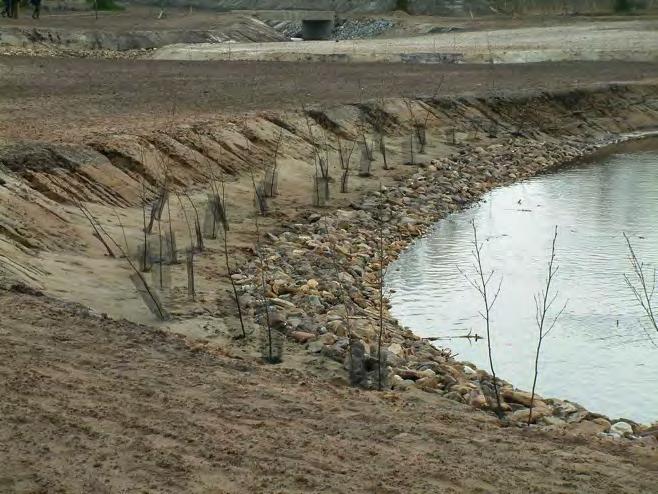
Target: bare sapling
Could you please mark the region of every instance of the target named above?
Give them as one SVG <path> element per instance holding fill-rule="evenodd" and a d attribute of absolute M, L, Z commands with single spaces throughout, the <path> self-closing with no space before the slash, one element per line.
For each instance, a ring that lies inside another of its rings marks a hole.
<path fill-rule="evenodd" d="M 267 169 L 263 185 L 264 192 L 266 197 L 276 197 L 278 194 L 278 157 L 283 135 L 283 128 L 281 128 L 276 141 L 272 161 L 271 167 Z"/>
<path fill-rule="evenodd" d="M 341 184 L 340 189 L 341 193 L 348 193 L 348 184 L 350 168 L 350 164 L 353 151 L 356 146 L 356 141 L 349 141 L 349 144 L 346 144 L 338 137 L 338 147 L 340 164 L 342 172 L 341 175 Z"/>
<path fill-rule="evenodd" d="M 195 282 L 194 269 L 194 250 L 190 249 L 187 253 L 186 261 L 187 283 L 188 296 L 190 300 L 194 302 L 196 298 Z"/>
<path fill-rule="evenodd" d="M 382 156 L 383 164 L 383 169 L 386 170 L 390 169 L 390 164 L 388 161 L 386 142 L 385 108 L 384 99 L 380 99 L 377 105 L 372 119 L 372 123 L 375 134 L 375 141 L 372 148 L 377 147 L 379 152 Z"/>
<path fill-rule="evenodd" d="M 147 231 L 147 216 L 146 209 L 148 204 L 148 200 L 146 186 L 144 179 L 141 180 L 140 199 L 140 203 L 142 211 L 142 220 L 143 226 L 142 230 L 143 236 L 143 243 L 140 253 L 139 251 L 140 263 L 140 269 L 142 272 L 146 272 L 150 271 L 152 262 L 149 239 L 149 235 Z"/>
<path fill-rule="evenodd" d="M 194 256 L 195 252 L 194 237 L 188 215 L 183 202 L 181 196 L 178 192 L 174 192 L 183 214 L 187 226 L 189 239 L 189 247 L 186 256 L 187 287 L 188 296 L 191 301 L 195 301 L 196 297 L 194 267 Z"/>
<path fill-rule="evenodd" d="M 309 113 L 304 104 L 302 104 L 302 112 L 305 119 L 307 130 L 307 139 L 311 146 L 312 157 L 315 174 L 312 178 L 313 182 L 313 195 L 312 202 L 315 207 L 324 207 L 330 199 L 330 183 L 329 166 L 328 145 L 326 141 L 326 133 L 325 138 L 324 147 L 314 131 L 313 126 L 309 117 Z"/>
<path fill-rule="evenodd" d="M 186 191 L 181 191 L 190 204 L 193 210 L 195 215 L 194 220 L 194 225 L 196 240 L 196 245 L 198 252 L 203 252 L 204 248 L 203 236 L 201 226 L 198 209 L 195 204 L 191 197 Z"/>
<path fill-rule="evenodd" d="M 378 389 L 383 391 L 384 382 L 385 378 L 383 368 L 386 363 L 383 358 L 382 351 L 382 344 L 384 336 L 384 305 L 385 301 L 384 292 L 385 268 L 384 230 L 385 219 L 384 216 L 384 192 L 380 183 L 380 198 L 376 221 L 377 221 L 377 255 L 378 261 L 377 272 L 378 306 L 379 304 L 378 321 L 377 352 L 378 364 Z"/>
<path fill-rule="evenodd" d="M 99 240 L 105 249 L 109 257 L 114 258 L 116 257 L 109 245 L 103 237 L 101 233 L 102 227 L 98 221 L 84 204 L 82 201 L 76 198 L 71 198 L 74 204 L 83 215 L 89 223 L 93 231 L 92 235 Z M 67 190 L 63 183 L 51 176 L 48 178 L 56 187 L 63 190 Z"/>
<path fill-rule="evenodd" d="M 387 151 L 385 139 L 385 133 L 380 133 L 377 140 L 378 142 L 379 151 L 382 156 L 383 164 L 383 170 L 389 170 L 390 168 L 388 161 L 387 155 Z"/>
<path fill-rule="evenodd" d="M 164 210 L 164 207 L 168 200 L 167 196 L 167 192 L 165 188 L 161 187 L 159 192 L 155 199 L 151 202 L 150 216 L 149 223 L 146 229 L 146 234 L 151 234 L 155 221 L 160 221 Z"/>
<path fill-rule="evenodd" d="M 410 117 L 412 129 L 412 135 L 415 139 L 418 144 L 418 151 L 420 154 L 424 153 L 426 142 L 426 130 L 423 124 L 422 120 L 417 119 L 415 112 L 413 108 L 413 104 L 411 100 L 407 98 L 404 98 L 404 102 L 407 107 Z M 424 120 L 425 124 L 426 124 L 427 120 Z"/>
<path fill-rule="evenodd" d="M 338 250 L 336 245 L 335 238 L 331 235 L 328 222 L 325 216 L 324 220 L 325 232 L 329 241 L 329 253 L 338 289 L 338 299 L 344 307 L 346 334 L 348 339 L 347 348 L 348 368 L 350 384 L 353 386 L 363 386 L 367 380 L 367 373 L 365 367 L 365 347 L 361 355 L 359 359 L 360 350 L 354 348 L 356 338 L 353 331 L 350 316 L 350 304 L 353 303 L 348 290 L 344 285 L 340 275 L 343 270 L 339 267 L 338 258 Z"/>
<path fill-rule="evenodd" d="M 223 227 L 223 241 L 224 251 L 225 267 L 227 272 L 227 276 L 232 288 L 233 296 L 236 306 L 241 329 L 241 333 L 237 338 L 246 338 L 246 333 L 241 305 L 236 284 L 232 274 L 234 274 L 231 267 L 228 245 L 228 236 L 229 228 L 228 217 L 225 213 L 224 217 L 225 221 L 221 223 Z M 222 175 L 220 176 L 221 198 L 221 202 L 224 206 L 224 212 L 226 212 L 226 202 L 225 183 Z"/>
<path fill-rule="evenodd" d="M 169 316 L 156 293 L 151 289 L 143 275 L 127 254 L 127 252 L 114 239 L 106 230 L 98 220 L 92 216 L 89 216 L 95 224 L 95 227 L 101 237 L 104 236 L 114 245 L 123 258 L 125 258 L 133 272 L 130 278 L 134 284 L 148 308 L 161 320 L 167 320 Z M 119 225 L 123 232 L 124 240 L 127 246 L 127 241 L 124 227 L 118 215 L 117 216 Z"/>
<path fill-rule="evenodd" d="M 164 186 L 166 193 L 167 200 L 166 203 L 167 208 L 168 230 L 165 234 L 165 238 L 167 250 L 167 259 L 169 264 L 178 264 L 175 230 L 174 232 L 171 210 L 170 191 L 170 183 L 167 166 L 165 167 Z"/>
<path fill-rule="evenodd" d="M 408 137 L 403 138 L 401 145 L 401 152 L 403 159 L 403 165 L 416 165 L 415 147 L 416 148 L 414 141 L 416 140 L 412 132 Z"/>
<path fill-rule="evenodd" d="M 189 240 L 190 244 L 189 248 L 190 252 L 195 252 L 195 246 L 194 242 L 195 236 L 192 232 L 192 228 L 185 206 L 181 198 L 181 196 L 178 192 L 174 192 L 182 212 L 187 227 Z"/>
<path fill-rule="evenodd" d="M 624 274 L 624 278 L 625 282 L 628 287 L 647 318 L 650 330 L 658 332 L 658 323 L 656 319 L 655 309 L 653 299 L 656 286 L 656 267 L 650 270 L 638 257 L 626 233 L 623 233 L 629 252 L 629 259 L 633 273 L 631 276 Z M 655 345 L 653 338 L 647 329 L 643 326 L 650 341 Z"/>
<path fill-rule="evenodd" d="M 373 160 L 367 144 L 364 140 L 358 144 L 360 152 L 359 160 L 359 170 L 358 175 L 361 177 L 370 177 L 372 174 L 372 164 Z"/>
<path fill-rule="evenodd" d="M 498 381 L 496 377 L 493 358 L 492 341 L 492 309 L 499 296 L 502 285 L 502 277 L 499 282 L 497 288 L 493 288 L 491 285 L 494 280 L 494 271 L 485 271 L 483 265 L 482 254 L 483 246 L 478 239 L 477 228 L 474 221 L 471 221 L 473 233 L 473 252 L 475 276 L 473 277 L 469 276 L 460 269 L 460 271 L 467 281 L 478 293 L 482 299 L 483 303 L 483 310 L 478 313 L 484 319 L 487 338 L 487 344 L 488 358 L 493 381 L 493 385 L 496 402 L 496 408 L 495 412 L 501 420 L 504 416 L 501 403 Z"/>
<path fill-rule="evenodd" d="M 97 220 L 81 201 L 77 200 L 74 203 L 85 217 L 90 224 L 93 230 L 92 235 L 100 241 L 106 250 L 109 257 L 116 257 L 114 253 L 110 247 L 101 234 L 100 230 L 100 226 Z"/>
<path fill-rule="evenodd" d="M 254 216 L 256 239 L 255 249 L 259 264 L 260 278 L 262 293 L 261 293 L 265 315 L 264 320 L 266 332 L 266 341 L 264 347 L 264 360 L 271 364 L 281 363 L 282 359 L 282 347 L 275 344 L 274 337 L 274 333 L 272 317 L 270 310 L 269 300 L 267 296 L 267 287 L 266 274 L 267 270 L 265 261 L 262 253 L 260 239 L 261 239 L 259 223 L 259 214 L 258 210 Z M 256 186 L 252 171 L 252 181 L 255 188 Z"/>
<path fill-rule="evenodd" d="M 545 281 L 543 289 L 534 296 L 536 321 L 538 332 L 538 339 L 535 353 L 533 383 L 529 408 L 528 425 L 532 424 L 532 414 L 534 406 L 535 395 L 535 391 L 539 373 L 539 362 L 542 344 L 545 338 L 550 334 L 566 307 L 566 302 L 551 320 L 550 312 L 559 293 L 554 289 L 553 282 L 559 267 L 555 264 L 556 254 L 556 245 L 558 233 L 558 229 L 556 225 L 551 246 L 551 252 Z"/>

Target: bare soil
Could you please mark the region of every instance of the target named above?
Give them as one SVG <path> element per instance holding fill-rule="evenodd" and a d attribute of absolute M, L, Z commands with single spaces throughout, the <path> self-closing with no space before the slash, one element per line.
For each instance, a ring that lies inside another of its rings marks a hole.
<path fill-rule="evenodd" d="M 502 492 L 651 493 L 658 484 L 658 457 L 655 450 L 612 444 L 570 436 L 501 428 L 490 415 L 420 391 L 402 395 L 354 390 L 310 377 L 304 373 L 213 353 L 147 327 L 88 316 L 84 309 L 49 299 L 10 291 L 0 293 L 0 381 L 2 424 L 0 428 L 0 491 L 5 492 L 205 492 L 209 493 L 310 492 L 355 493 Z"/>
<path fill-rule="evenodd" d="M 431 95 L 440 88 L 440 95 L 489 95 L 498 93 L 566 89 L 600 83 L 646 81 L 658 78 L 658 63 L 601 63 L 583 62 L 498 65 L 492 67 L 484 65 L 326 64 L 255 62 L 190 62 L 74 59 L 22 57 L 0 57 L 0 139 L 74 140 L 100 132 L 126 132 L 166 127 L 181 122 L 211 119 L 219 113 L 241 114 L 247 111 L 273 109 L 282 110 L 299 109 L 302 103 L 324 105 L 355 102 L 384 97 Z"/>
<path fill-rule="evenodd" d="M 195 198 L 205 198 L 209 162 L 231 174 L 229 198 L 236 223 L 231 248 L 237 264 L 253 257 L 253 196 L 247 171 L 268 156 L 280 127 L 265 118 L 265 110 L 275 110 L 298 130 L 305 124 L 296 111 L 304 103 L 326 107 L 378 98 L 433 94 L 439 85 L 443 96 L 555 93 L 616 82 L 651 83 L 658 80 L 658 63 L 567 63 L 487 66 L 483 65 L 327 64 L 248 62 L 192 62 L 0 57 L 0 145 L 34 153 L 13 171 L 0 170 L 1 270 L 24 263 L 26 278 L 43 282 L 50 297 L 25 288 L 0 291 L 0 492 L 378 492 L 593 492 L 657 492 L 658 454 L 655 447 L 600 440 L 590 432 L 580 437 L 570 429 L 546 431 L 502 427 L 491 415 L 416 389 L 403 393 L 377 393 L 347 388 L 341 364 L 310 357 L 299 345 L 291 343 L 282 366 L 263 366 L 253 341 L 243 344 L 227 336 L 238 324 L 223 290 L 227 289 L 219 242 L 211 245 L 198 267 L 200 300 L 191 305 L 182 291 L 175 293 L 177 318 L 166 331 L 155 323 L 142 326 L 119 317 L 145 321 L 150 316 L 129 285 L 124 260 L 108 258 L 70 198 L 79 196 L 118 240 L 126 229 L 129 243 L 141 236 L 140 182 L 145 179 L 159 180 L 167 163 L 178 186 L 193 183 Z M 263 231 L 279 229 L 309 211 L 309 147 L 301 132 L 287 134 L 280 172 L 286 188 L 271 217 L 263 221 Z M 570 115 L 569 129 L 628 129 L 655 125 L 655 107 L 639 96 L 623 104 L 639 107 L 616 126 L 614 112 L 601 101 L 581 123 L 577 97 L 557 101 L 555 115 Z M 443 141 L 444 131 L 458 120 L 459 111 L 503 120 L 474 99 L 438 121 L 427 159 L 455 151 Z M 376 179 L 354 179 L 352 191 L 334 204 L 343 207 L 377 185 Z M 348 127 L 357 123 L 355 107 L 339 107 L 325 113 Z M 414 171 L 400 166 L 379 178 L 389 185 Z M 99 316 L 63 298 L 99 307 L 118 319 Z M 84 143 L 60 149 L 60 156 L 40 141 Z M 396 115 L 407 115 L 403 102 L 392 100 Z M 113 159 L 98 160 L 93 142 Z M 245 147 L 246 135 L 261 146 Z M 60 191 L 52 177 L 66 183 Z M 482 144 L 495 144 L 481 134 Z"/>

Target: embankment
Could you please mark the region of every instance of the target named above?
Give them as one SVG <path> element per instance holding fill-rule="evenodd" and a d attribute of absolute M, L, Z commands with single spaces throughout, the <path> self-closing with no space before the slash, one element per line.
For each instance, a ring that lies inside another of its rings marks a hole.
<path fill-rule="evenodd" d="M 5 284 L 24 283 L 65 299 L 82 303 L 111 316 L 156 324 L 135 294 L 127 276 L 131 273 L 124 259 L 108 257 L 76 204 L 84 203 L 93 216 L 128 253 L 142 240 L 142 203 L 149 203 L 163 184 L 176 191 L 189 191 L 192 201 L 170 198 L 170 219 L 162 224 L 178 232 L 178 246 L 194 243 L 185 221 L 205 207 L 210 180 L 224 177 L 233 279 L 237 284 L 249 331 L 259 331 L 267 306 L 275 315 L 280 335 L 286 338 L 284 363 L 327 378 L 347 382 L 348 349 L 359 347 L 364 352 L 352 360 L 352 377 L 365 387 L 377 386 L 377 334 L 383 329 L 383 355 L 387 363 L 386 387 L 401 390 L 416 388 L 486 410 L 492 409 L 492 384 L 489 374 L 453 360 L 448 352 L 433 347 L 386 315 L 379 321 L 380 244 L 386 264 L 436 220 L 474 201 L 490 189 L 551 170 L 592 151 L 626 132 L 655 128 L 658 123 L 658 86 L 640 84 L 631 86 L 609 85 L 574 90 L 510 95 L 494 92 L 485 97 L 437 98 L 422 100 L 390 99 L 280 114 L 270 112 L 164 129 L 154 133 L 102 135 L 80 144 L 11 143 L 0 149 L 1 277 Z M 160 291 L 175 319 L 159 325 L 196 341 L 196 348 L 216 348 L 243 358 L 258 359 L 260 346 L 255 336 L 239 348 L 230 339 L 239 330 L 219 239 L 207 238 L 204 252 L 196 256 L 196 299 L 189 300 L 184 263 L 168 266 L 171 282 Z M 543 399 L 532 416 L 542 427 L 590 436 L 624 429 L 574 403 Z M 257 182 L 277 162 L 278 192 L 269 202 L 269 213 L 259 220 L 261 237 L 256 236 L 251 170 Z M 369 144 L 383 134 L 387 170 L 377 146 L 366 174 L 361 153 L 354 150 L 345 193 L 340 192 L 342 170 L 337 149 L 364 140 Z M 506 415 L 513 423 L 527 419 L 528 395 L 505 383 L 503 391 Z M 327 164 L 329 196 L 325 207 L 313 207 L 314 178 L 319 170 L 312 162 L 318 151 Z M 420 123 L 426 124 L 427 144 L 410 165 L 403 149 Z M 645 428 L 630 422 L 631 434 L 654 438 Z M 254 254 L 258 244 L 265 268 Z"/>

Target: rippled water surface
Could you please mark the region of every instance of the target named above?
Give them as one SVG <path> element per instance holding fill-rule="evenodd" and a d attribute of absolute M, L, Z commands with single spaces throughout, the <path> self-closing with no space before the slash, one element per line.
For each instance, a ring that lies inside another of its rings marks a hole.
<path fill-rule="evenodd" d="M 389 269 L 387 277 L 395 317 L 423 337 L 453 337 L 470 333 L 486 334 L 480 315 L 481 300 L 457 269 L 473 274 L 471 219 L 475 221 L 484 244 L 484 265 L 503 278 L 500 296 L 493 310 L 492 342 L 497 375 L 521 388 L 530 390 L 537 331 L 535 322 L 533 294 L 540 290 L 546 269 L 554 227 L 558 225 L 557 258 L 559 270 L 555 285 L 559 291 L 557 304 L 568 300 L 565 311 L 543 346 L 538 387 L 540 394 L 576 401 L 596 412 L 647 422 L 658 420 L 658 348 L 648 340 L 646 322 L 624 281 L 623 274 L 631 272 L 622 232 L 628 233 L 640 258 L 658 267 L 658 153 L 655 140 L 646 151 L 647 143 L 598 160 L 493 191 L 479 204 L 440 221 L 428 236 L 416 242 Z M 437 342 L 459 354 L 458 358 L 488 369 L 486 339 L 474 344 L 459 337 Z M 654 340 L 658 346 L 658 333 L 653 331 Z"/>

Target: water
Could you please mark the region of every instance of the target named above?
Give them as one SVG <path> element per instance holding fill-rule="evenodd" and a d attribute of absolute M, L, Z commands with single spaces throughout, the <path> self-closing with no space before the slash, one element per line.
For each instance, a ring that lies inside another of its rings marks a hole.
<path fill-rule="evenodd" d="M 537 334 L 533 295 L 543 287 L 554 226 L 558 226 L 557 254 L 558 274 L 554 285 L 559 293 L 555 309 L 567 302 L 566 309 L 542 347 L 538 392 L 544 396 L 572 400 L 613 418 L 624 417 L 643 422 L 658 420 L 658 349 L 647 337 L 648 330 L 658 346 L 658 333 L 649 328 L 622 275 L 632 273 L 622 232 L 627 232 L 640 258 L 652 266 L 658 266 L 658 150 L 655 139 L 598 159 L 596 163 L 587 163 L 493 191 L 481 203 L 438 222 L 429 235 L 413 244 L 389 269 L 387 277 L 395 317 L 422 337 L 451 337 L 472 333 L 486 335 L 482 318 L 477 314 L 482 308 L 482 301 L 457 268 L 473 276 L 472 233 L 470 222 L 474 220 L 484 244 L 483 258 L 486 269 L 494 269 L 494 279 L 503 278 L 500 295 L 493 309 L 492 343 L 497 375 L 523 389 L 530 390 Z M 458 354 L 458 359 L 473 362 L 480 368 L 489 369 L 485 339 L 475 343 L 467 339 L 453 338 L 436 342 Z"/>

